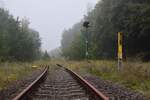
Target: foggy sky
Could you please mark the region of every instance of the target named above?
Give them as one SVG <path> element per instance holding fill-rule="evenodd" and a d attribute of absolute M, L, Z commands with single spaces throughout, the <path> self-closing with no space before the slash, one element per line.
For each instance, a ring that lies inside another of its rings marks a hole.
<path fill-rule="evenodd" d="M 16 17 L 18 16 L 22 18 L 25 16 L 29 19 L 30 23 L 30 27 L 33 28 L 39 32 L 42 39 L 42 49 L 44 50 L 48 50 L 48 51 L 60 46 L 60 44 L 62 33 L 63 30 L 72 27 L 72 25 L 78 22 L 82 19 L 84 14 L 86 14 L 87 10 L 87 6 L 89 3 L 93 5 L 94 6 L 98 0 L 3 0 L 5 5 L 5 8 L 9 10 L 11 14 L 12 14 Z"/>

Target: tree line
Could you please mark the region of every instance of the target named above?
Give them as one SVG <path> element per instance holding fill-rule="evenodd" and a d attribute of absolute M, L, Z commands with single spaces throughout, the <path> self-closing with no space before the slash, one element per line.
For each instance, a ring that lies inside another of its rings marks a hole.
<path fill-rule="evenodd" d="M 85 58 L 85 39 L 87 36 L 89 43 L 89 53 L 90 59 L 113 59 L 117 57 L 117 32 L 123 32 L 124 38 L 123 45 L 124 43 L 124 55 L 128 57 L 139 57 L 145 60 L 145 59 L 149 59 L 150 53 L 150 45 L 149 47 L 150 39 L 150 1 L 148 0 L 100 0 L 96 5 L 94 9 L 87 14 L 80 22 L 75 24 L 72 28 L 69 29 L 64 31 L 63 34 L 61 43 L 62 53 L 63 56 L 69 59 L 73 59 L 80 60 Z M 82 25 L 84 20 L 85 21 L 89 21 L 90 22 L 90 26 L 87 33 L 85 30 Z"/>
<path fill-rule="evenodd" d="M 40 51 L 41 44 L 41 40 L 39 34 L 36 30 L 30 28 L 29 25 L 29 21 L 25 18 L 20 21 L 17 19 L 19 18 L 15 19 L 11 14 L 10 15 L 8 11 L 1 8 L 0 9 L 0 61 L 31 61 L 40 58 L 41 54 L 41 49 Z"/>

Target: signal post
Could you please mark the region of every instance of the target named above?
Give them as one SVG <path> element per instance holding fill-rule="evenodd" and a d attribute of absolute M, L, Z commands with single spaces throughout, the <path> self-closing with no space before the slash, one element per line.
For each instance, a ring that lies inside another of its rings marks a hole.
<path fill-rule="evenodd" d="M 123 33 L 122 32 L 118 32 L 118 71 L 122 70 L 123 64 L 122 65 L 123 61 Z"/>
<path fill-rule="evenodd" d="M 90 26 L 89 27 L 90 22 L 89 21 L 85 21 L 83 24 L 83 27 L 85 27 L 86 31 L 85 35 L 86 34 L 85 40 L 86 39 L 85 41 L 86 45 L 85 55 L 87 60 L 89 59 L 89 47 L 88 34 L 88 29 Z"/>

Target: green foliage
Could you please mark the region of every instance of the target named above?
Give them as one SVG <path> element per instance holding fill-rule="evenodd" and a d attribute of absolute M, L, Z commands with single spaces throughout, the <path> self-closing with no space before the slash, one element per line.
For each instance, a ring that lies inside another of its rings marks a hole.
<path fill-rule="evenodd" d="M 59 48 L 56 48 L 50 51 L 49 54 L 52 60 L 53 59 L 62 59 L 62 56 L 61 47 L 57 47 Z"/>
<path fill-rule="evenodd" d="M 150 26 L 150 2 L 147 0 L 102 0 L 97 3 L 94 9 L 85 16 L 84 20 L 88 20 L 90 23 L 90 27 L 87 34 L 89 38 L 90 44 L 90 51 L 90 58 L 95 59 L 102 59 L 100 58 L 110 59 L 115 58 L 117 54 L 117 32 L 121 32 L 120 31 L 124 33 L 124 51 L 127 56 L 129 56 L 142 55 L 144 59 L 147 59 L 146 55 L 150 55 L 150 46 L 149 48 L 148 44 L 150 41 L 150 37 L 149 33 L 150 29 L 149 24 Z M 85 44 L 85 40 L 84 42 L 81 34 L 80 37 L 75 35 L 80 33 L 82 31 L 80 31 L 82 27 L 81 25 L 82 21 L 81 22 L 77 24 L 69 30 L 65 31 L 63 37 L 62 42 L 63 54 L 69 58 L 71 56 L 76 56 L 76 51 L 80 54 L 86 53 L 77 49 L 76 50 L 75 54 L 70 47 L 75 48 L 71 46 L 77 46 L 75 43 L 79 43 L 77 48 L 83 48 L 84 46 L 80 44 Z M 77 42 L 72 42 L 72 41 L 76 41 Z M 77 58 L 80 59 L 80 56 Z M 82 43 L 80 42 L 78 41 L 82 41 Z M 69 54 L 71 53 L 72 55 Z"/>
<path fill-rule="evenodd" d="M 47 51 L 45 51 L 43 57 L 44 60 L 49 60 L 50 58 L 50 57 Z"/>
<path fill-rule="evenodd" d="M 80 30 L 81 24 L 82 23 L 77 23 L 79 24 L 74 25 L 72 29 L 66 31 L 65 30 L 63 34 L 62 47 L 63 56 L 64 56 L 69 59 L 73 59 L 71 60 L 75 59 L 77 60 L 84 59 L 85 55 L 85 43 L 84 39 L 85 40 L 83 35 Z"/>
<path fill-rule="evenodd" d="M 4 61 L 8 60 L 13 61 L 11 60 L 27 61 L 31 61 L 36 59 L 39 58 L 40 54 L 40 50 L 41 42 L 38 32 L 34 30 L 29 28 L 28 25 L 29 24 L 28 20 L 24 19 L 20 22 L 19 21 L 14 19 L 12 15 L 9 14 L 9 12 L 3 9 L 0 9 L 0 43 L 0 61 Z"/>
<path fill-rule="evenodd" d="M 83 34 L 80 33 L 78 34 L 77 35 L 73 41 L 72 40 L 72 44 L 69 48 L 69 51 L 71 51 L 69 55 L 70 59 L 73 59 L 71 60 L 76 59 L 77 60 L 84 59 L 85 55 L 85 46 L 84 41 L 85 43 L 84 38 L 85 37 L 81 36 Z"/>

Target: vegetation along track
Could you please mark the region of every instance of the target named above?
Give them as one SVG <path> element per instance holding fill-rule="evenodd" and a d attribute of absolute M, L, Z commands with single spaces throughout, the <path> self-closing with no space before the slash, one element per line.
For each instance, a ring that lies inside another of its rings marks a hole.
<path fill-rule="evenodd" d="M 80 76 L 72 71 L 68 69 L 61 66 L 62 65 L 56 65 L 59 66 L 58 68 L 48 73 L 48 68 L 46 68 L 44 72 L 32 83 L 24 90 L 19 94 L 12 100 L 109 100 L 109 98 L 104 95 L 96 89 Z M 44 82 L 41 82 L 42 81 Z"/>
<path fill-rule="evenodd" d="M 100 80 L 99 83 L 97 80 L 96 83 L 101 85 L 101 87 L 100 89 L 92 83 L 91 83 L 89 79 L 85 78 L 90 82 L 88 82 L 80 76 L 71 70 L 67 68 L 60 66 L 62 65 L 57 64 L 57 67 L 54 69 L 47 70 L 50 68 L 47 67 L 41 75 L 32 83 L 22 92 L 12 100 L 146 100 L 143 96 L 133 92 L 127 91 L 117 86 L 114 87 L 112 84 L 108 83 L 107 84 L 104 82 Z"/>

